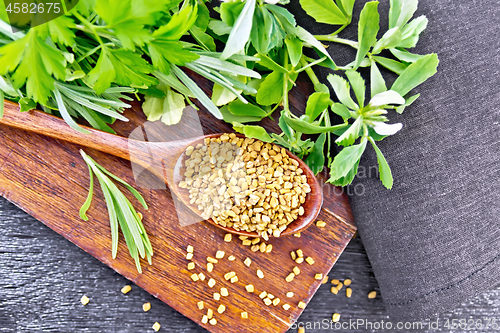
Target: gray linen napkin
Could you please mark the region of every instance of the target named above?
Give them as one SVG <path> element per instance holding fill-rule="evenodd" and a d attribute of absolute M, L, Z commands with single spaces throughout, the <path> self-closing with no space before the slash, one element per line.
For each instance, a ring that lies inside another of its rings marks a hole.
<path fill-rule="evenodd" d="M 392 169 L 396 186 L 390 191 L 385 189 L 374 174 L 357 178 L 350 188 L 352 208 L 359 232 L 378 280 L 384 302 L 392 318 L 403 320 L 420 320 L 453 308 L 499 283 L 500 271 L 500 53 L 500 7 L 496 0 L 458 1 L 421 1 L 416 16 L 427 15 L 429 23 L 413 53 L 439 53 L 440 63 L 437 74 L 415 90 L 422 96 L 400 116 L 395 113 L 389 115 L 391 122 L 403 122 L 404 128 L 394 136 L 387 138 L 379 145 Z M 331 33 L 335 29 L 315 22 L 302 11 L 297 1 L 292 1 L 290 8 L 295 14 L 300 25 L 315 33 Z M 354 54 L 349 48 L 334 44 L 327 49 L 339 65 L 352 61 Z M 368 147 L 360 165 L 367 171 L 376 164 L 375 152 Z M 390 1 L 382 0 L 379 6 L 382 33 L 387 30 L 387 15 Z M 357 22 L 340 35 L 352 39 L 357 39 Z M 358 15 L 366 1 L 357 0 L 354 15 Z M 321 71 L 323 79 L 328 71 Z"/>

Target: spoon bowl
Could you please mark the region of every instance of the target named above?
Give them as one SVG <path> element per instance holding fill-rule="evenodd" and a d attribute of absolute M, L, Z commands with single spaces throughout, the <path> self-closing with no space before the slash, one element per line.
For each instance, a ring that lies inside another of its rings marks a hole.
<path fill-rule="evenodd" d="M 191 205 L 188 190 L 179 187 L 179 182 L 184 180 L 185 162 L 186 158 L 185 151 L 188 146 L 203 143 L 206 138 L 218 137 L 225 133 L 213 134 L 167 142 L 151 142 L 134 140 L 82 126 L 89 134 L 82 133 L 71 128 L 61 119 L 40 111 L 20 112 L 17 104 L 6 101 L 3 116 L 0 120 L 1 124 L 44 135 L 101 151 L 133 162 L 151 171 L 155 176 L 169 184 L 170 191 L 186 206 L 197 215 L 201 217 L 201 213 L 196 206 Z M 304 214 L 288 225 L 281 235 L 289 235 L 305 229 L 317 218 L 323 202 L 323 195 L 322 190 L 314 174 L 304 162 L 286 149 L 289 157 L 297 161 L 304 172 L 311 190 L 307 195 L 303 206 Z M 251 237 L 259 237 L 257 232 L 238 231 L 233 228 L 225 227 L 216 223 L 211 218 L 207 222 L 228 232 Z"/>

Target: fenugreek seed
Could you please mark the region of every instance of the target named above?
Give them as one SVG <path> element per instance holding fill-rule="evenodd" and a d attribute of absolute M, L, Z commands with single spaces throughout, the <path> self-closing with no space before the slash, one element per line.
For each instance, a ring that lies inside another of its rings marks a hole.
<path fill-rule="evenodd" d="M 161 326 L 158 322 L 155 322 L 153 326 L 152 327 L 155 332 L 158 332 L 160 330 Z"/>
<path fill-rule="evenodd" d="M 272 244 L 268 244 L 266 247 L 266 248 L 265 252 L 267 253 L 271 253 L 273 249 L 273 245 Z"/>
<path fill-rule="evenodd" d="M 317 227 L 324 228 L 326 225 L 327 224 L 323 221 L 317 221 L 316 224 Z"/>
<path fill-rule="evenodd" d="M 186 255 L 186 259 L 189 260 L 191 260 L 193 257 L 193 253 L 187 253 Z"/>
<path fill-rule="evenodd" d="M 223 251 L 217 251 L 216 255 L 216 259 L 220 259 L 224 258 L 225 254 L 225 252 Z"/>
<path fill-rule="evenodd" d="M 187 266 L 188 270 L 191 270 L 195 268 L 195 263 L 193 262 L 189 262 Z"/>
<path fill-rule="evenodd" d="M 334 313 L 332 317 L 332 321 L 336 323 L 337 322 L 340 320 L 340 314 L 336 313 Z"/>
<path fill-rule="evenodd" d="M 315 279 L 318 280 L 323 280 L 323 274 L 319 273 L 315 275 Z"/>
<path fill-rule="evenodd" d="M 292 271 L 294 271 L 292 272 L 296 275 L 299 275 L 301 271 L 300 270 L 297 266 L 295 266 Z"/>
<path fill-rule="evenodd" d="M 235 276 L 231 278 L 230 281 L 232 283 L 236 283 L 238 281 L 238 277 L 236 276 Z"/>
<path fill-rule="evenodd" d="M 190 253 L 194 253 L 194 247 L 190 245 L 188 245 L 187 248 L 187 252 Z"/>
<path fill-rule="evenodd" d="M 264 291 L 260 294 L 259 293 L 259 298 L 264 299 L 266 296 L 267 298 L 267 293 L 268 292 Z"/>
<path fill-rule="evenodd" d="M 337 279 L 332 279 L 331 281 L 331 285 L 332 284 L 336 285 L 340 283 L 341 282 Z"/>
<path fill-rule="evenodd" d="M 151 303 L 147 302 L 148 303 L 144 303 L 142 307 L 144 312 L 148 312 L 151 308 Z"/>
<path fill-rule="evenodd" d="M 251 247 L 251 251 L 254 252 L 260 251 L 258 250 L 260 249 L 259 245 L 254 245 Z"/>
<path fill-rule="evenodd" d="M 225 235 L 224 240 L 224 241 L 229 243 L 230 242 L 232 241 L 232 235 L 233 234 L 229 233 Z"/>
<path fill-rule="evenodd" d="M 90 302 L 90 299 L 85 295 L 84 294 L 81 298 L 81 304 L 85 306 L 86 305 Z"/>
<path fill-rule="evenodd" d="M 217 311 L 220 315 L 221 314 L 226 310 L 226 307 L 225 306 L 221 304 L 218 308 Z"/>
<path fill-rule="evenodd" d="M 286 282 L 292 282 L 295 276 L 295 275 L 293 272 L 291 273 L 285 278 Z"/>
<path fill-rule="evenodd" d="M 267 297 L 272 300 L 276 297 L 272 294 L 268 294 Z"/>
<path fill-rule="evenodd" d="M 213 319 L 210 319 L 209 324 L 213 326 L 217 324 L 217 320 L 215 318 L 211 318 Z"/>
<path fill-rule="evenodd" d="M 212 272 L 214 267 L 212 263 L 207 263 L 207 270 L 208 272 Z"/>
<path fill-rule="evenodd" d="M 305 303 L 302 301 L 301 300 L 298 304 L 298 307 L 302 309 L 305 309 L 306 307 L 306 303 Z"/>
<path fill-rule="evenodd" d="M 331 292 L 336 295 L 337 293 L 338 295 L 338 289 L 334 286 L 331 287 Z"/>
<path fill-rule="evenodd" d="M 121 291 L 124 295 L 125 294 L 129 293 L 132 289 L 133 288 L 129 285 L 127 285 L 125 286 L 121 289 Z"/>
<path fill-rule="evenodd" d="M 259 268 L 256 272 L 257 275 L 260 279 L 264 278 L 264 274 Z"/>
<path fill-rule="evenodd" d="M 272 303 L 271 299 L 267 298 L 266 298 L 263 300 L 266 305 L 268 306 L 272 304 Z"/>
<path fill-rule="evenodd" d="M 255 238 L 251 241 L 252 245 L 256 245 L 256 244 L 260 243 L 260 238 Z M 254 211 L 255 213 L 255 210 Z"/>
<path fill-rule="evenodd" d="M 322 284 L 326 284 L 327 283 L 329 279 L 328 275 L 324 277 L 322 283 Z"/>
<path fill-rule="evenodd" d="M 219 301 L 221 296 L 220 293 L 216 292 L 213 294 L 213 296 L 214 300 Z"/>
<path fill-rule="evenodd" d="M 198 274 L 192 274 L 191 277 L 191 279 L 195 282 L 199 281 L 199 277 Z"/>
<path fill-rule="evenodd" d="M 246 319 L 248 319 L 248 313 L 246 312 L 241 312 L 241 318 Z"/>
<path fill-rule="evenodd" d="M 289 298 L 292 298 L 294 295 L 294 293 L 292 292 L 287 292 L 286 296 Z"/>
<path fill-rule="evenodd" d="M 233 277 L 237 275 L 236 274 L 234 271 L 233 271 L 226 273 L 224 276 L 225 280 L 229 280 Z"/>
<path fill-rule="evenodd" d="M 338 282 L 340 283 L 336 286 L 337 290 L 341 291 L 340 290 L 342 289 L 343 285 L 343 283 L 342 282 Z"/>
<path fill-rule="evenodd" d="M 263 253 L 266 251 L 266 245 L 264 242 L 260 244 L 260 252 Z"/>
<path fill-rule="evenodd" d="M 212 319 L 213 317 L 213 310 L 209 308 L 208 310 L 207 308 L 207 315 L 208 319 Z"/>
<path fill-rule="evenodd" d="M 299 250 L 296 250 L 297 256 L 299 257 L 303 257 L 303 251 L 301 249 L 297 249 Z"/>
<path fill-rule="evenodd" d="M 308 257 L 304 260 L 310 265 L 313 265 L 315 262 L 313 258 L 312 257 Z"/>
<path fill-rule="evenodd" d="M 204 274 L 202 273 L 200 273 L 198 274 L 199 280 L 204 281 L 206 278 Z"/>
<path fill-rule="evenodd" d="M 201 320 L 201 321 L 203 324 L 207 324 L 208 322 L 208 317 L 205 315 L 204 314 Z"/>
<path fill-rule="evenodd" d="M 297 258 L 296 252 L 294 251 L 293 251 L 290 253 L 292 260 L 296 260 Z"/>
<path fill-rule="evenodd" d="M 304 262 L 304 258 L 302 257 L 298 258 L 294 261 L 298 264 L 300 264 Z"/>
<path fill-rule="evenodd" d="M 208 282 L 208 286 L 211 288 L 215 286 L 216 282 L 213 278 L 210 278 Z"/>
<path fill-rule="evenodd" d="M 305 333 L 305 327 L 304 326 L 300 326 L 298 329 L 297 333 Z"/>
<path fill-rule="evenodd" d="M 294 234 L 294 236 L 300 238 L 301 236 L 301 232 L 298 232 Z M 304 215 L 302 214 L 298 213 L 300 214 L 298 215 Z M 303 211 L 303 207 L 301 207 L 302 209 Z"/>
<path fill-rule="evenodd" d="M 252 293 L 254 292 L 254 286 L 251 284 L 247 285 L 245 287 L 247 291 L 247 292 Z"/>
<path fill-rule="evenodd" d="M 349 299 L 352 295 L 352 289 L 350 288 L 346 288 L 346 295 Z"/>
<path fill-rule="evenodd" d="M 285 304 L 282 305 L 283 309 L 287 311 L 292 307 L 290 305 L 285 303 Z"/>
<path fill-rule="evenodd" d="M 247 257 L 244 262 L 244 264 L 248 267 L 250 267 L 251 263 L 252 262 L 250 258 Z"/>
<path fill-rule="evenodd" d="M 351 285 L 352 282 L 351 279 L 345 279 L 343 283 L 344 283 L 345 286 L 347 286 Z"/>
<path fill-rule="evenodd" d="M 243 246 L 250 246 L 252 243 L 250 240 L 246 239 L 247 240 L 243 240 L 242 243 Z"/>
<path fill-rule="evenodd" d="M 197 304 L 199 309 L 202 310 L 204 309 L 204 302 L 203 301 L 199 301 Z"/>
<path fill-rule="evenodd" d="M 369 300 L 370 299 L 372 299 L 376 298 L 377 294 L 377 292 L 375 291 L 371 291 L 368 295 Z"/>
<path fill-rule="evenodd" d="M 279 298 L 275 298 L 273 301 L 273 305 L 276 306 L 280 303 L 280 299 Z"/>
<path fill-rule="evenodd" d="M 247 240 L 248 238 L 248 236 L 239 236 L 239 239 L 243 241 L 243 240 Z"/>
<path fill-rule="evenodd" d="M 220 291 L 221 296 L 227 297 L 229 295 L 228 290 L 227 288 L 222 287 Z"/>
<path fill-rule="evenodd" d="M 234 261 L 236 258 L 232 255 L 228 257 L 229 262 L 230 261 Z"/>
<path fill-rule="evenodd" d="M 216 264 L 217 262 L 218 264 L 218 260 L 211 257 L 207 257 L 207 261 L 210 263 Z"/>

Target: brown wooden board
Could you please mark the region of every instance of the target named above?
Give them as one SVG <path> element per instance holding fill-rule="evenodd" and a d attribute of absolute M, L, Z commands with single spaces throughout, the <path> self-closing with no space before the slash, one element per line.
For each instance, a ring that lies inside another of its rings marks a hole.
<path fill-rule="evenodd" d="M 79 153 L 79 146 L 0 125 L 0 194 L 78 246 L 183 314 L 212 332 L 286 332 L 302 311 L 297 305 L 299 301 L 309 302 L 321 283 L 313 277 L 318 273 L 327 274 L 356 231 L 348 200 L 341 190 L 330 185 L 323 185 L 325 197 L 322 210 L 318 218 L 328 223 L 324 229 L 313 225 L 299 237 L 290 236 L 269 240 L 273 247 L 272 254 L 253 253 L 235 237 L 231 243 L 223 242 L 224 232 L 206 223 L 199 223 L 181 228 L 169 191 L 139 188 L 149 206 L 149 210 L 139 209 L 144 216 L 144 224 L 155 252 L 151 266 L 142 260 L 143 274 L 138 273 L 121 236 L 117 260 L 111 257 L 111 239 L 108 215 L 102 194 L 97 187 L 87 223 L 80 219 L 78 213 L 80 207 L 85 200 L 89 183 L 88 170 Z M 130 162 L 86 148 L 87 153 L 113 173 L 135 186 L 135 182 Z M 126 136 L 144 121 L 139 103 L 135 102 L 132 110 L 125 112 L 131 121 L 127 123 L 118 122 L 113 126 L 119 135 Z M 199 117 L 205 134 L 231 131 L 230 126 L 212 117 L 207 112 L 199 111 Z M 291 103 L 294 111 L 304 108 L 306 98 L 310 92 L 310 86 L 300 83 L 292 93 Z M 315 265 L 296 264 L 291 260 L 290 252 L 301 248 L 306 256 L 314 257 Z M 227 253 L 210 274 L 206 269 L 206 257 L 214 256 L 218 249 Z M 266 306 L 258 296 L 264 290 L 282 299 L 278 306 Z M 192 271 L 187 270 L 186 245 L 193 245 L 196 268 Z M 214 309 L 217 325 L 201 324 L 201 318 L 208 308 Z M 302 271 L 290 284 L 284 280 L 295 265 Z M 213 292 L 220 292 L 221 286 L 229 289 L 229 295 L 216 302 L 213 298 Z M 238 273 L 239 281 L 233 284 L 223 278 L 224 274 L 231 271 Z M 270 132 L 279 132 L 274 121 L 266 120 L 262 123 Z M 207 276 L 205 281 L 192 282 L 190 275 L 202 272 Z M 256 287 L 252 295 L 243 288 L 249 283 Z M 213 289 L 208 287 L 207 282 L 210 277 L 218 281 Z M 261 269 L 266 276 L 263 280 L 256 276 L 256 269 Z M 221 303 L 228 309 L 219 315 L 216 310 Z M 242 263 L 247 256 L 253 260 L 249 268 Z M 196 303 L 205 301 L 205 310 L 199 310 Z M 285 302 L 293 306 L 287 312 L 281 307 Z M 241 311 L 247 311 L 250 319 L 241 319 Z M 295 292 L 291 299 L 284 296 L 289 291 Z M 233 254 L 237 259 L 231 262 L 226 259 Z M 140 207 L 134 198 L 135 207 Z M 321 182 L 326 175 L 320 175 Z"/>

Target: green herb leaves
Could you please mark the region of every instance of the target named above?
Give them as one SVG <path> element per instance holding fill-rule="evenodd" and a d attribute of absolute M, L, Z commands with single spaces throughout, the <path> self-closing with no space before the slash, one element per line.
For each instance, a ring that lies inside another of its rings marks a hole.
<path fill-rule="evenodd" d="M 131 255 L 135 261 L 137 270 L 142 273 L 140 262 L 140 258 L 147 258 L 150 265 L 153 252 L 152 247 L 140 217 L 127 197 L 120 190 L 113 181 L 117 182 L 124 186 L 132 193 L 145 209 L 149 208 L 140 193 L 127 183 L 114 175 L 98 164 L 82 150 L 80 152 L 89 169 L 90 179 L 89 193 L 87 199 L 80 209 L 80 217 L 84 220 L 88 221 L 86 213 L 90 207 L 93 195 L 93 176 L 96 176 L 101 187 L 108 209 L 109 214 L 112 238 L 112 257 L 116 258 L 118 249 L 119 231 L 120 227 Z"/>
<path fill-rule="evenodd" d="M 247 0 L 244 5 L 239 15 L 234 24 L 225 47 L 221 59 L 227 59 L 232 55 L 241 51 L 245 46 L 250 36 L 251 28 L 252 30 L 253 15 L 255 8 L 256 0 Z"/>
<path fill-rule="evenodd" d="M 337 0 L 337 4 L 332 0 L 300 0 L 300 4 L 307 14 L 313 17 L 317 22 L 329 24 L 334 25 L 342 25 L 350 23 L 354 1 L 344 0 Z"/>

